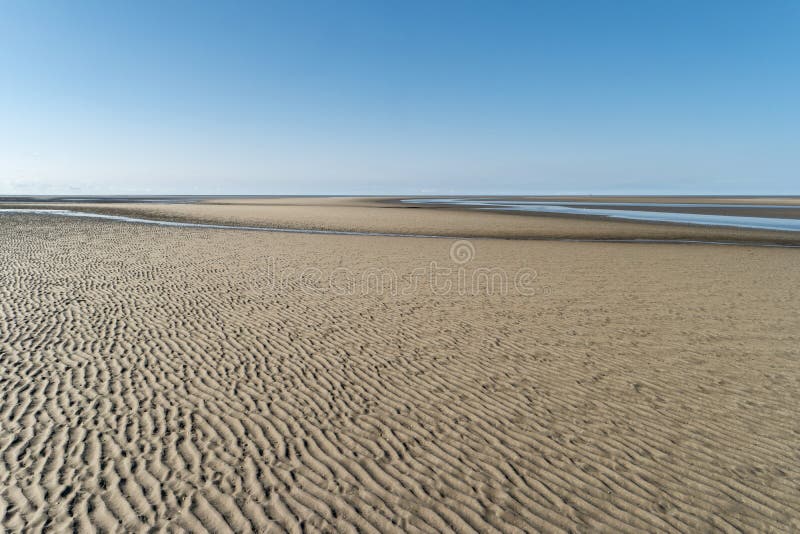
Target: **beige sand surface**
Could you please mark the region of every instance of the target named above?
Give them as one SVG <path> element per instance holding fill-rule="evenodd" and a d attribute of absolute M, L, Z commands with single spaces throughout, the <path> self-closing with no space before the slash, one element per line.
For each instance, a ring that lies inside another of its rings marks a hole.
<path fill-rule="evenodd" d="M 800 251 L 793 249 L 683 245 L 604 244 L 477 239 L 458 245 L 475 257 L 460 265 L 449 256 L 453 240 L 313 235 L 177 228 L 29 215 L 3 215 L 0 219 L 0 523 L 5 530 L 67 529 L 146 532 L 151 528 L 172 531 L 463 531 L 791 531 L 800 529 Z M 480 269 L 513 276 L 523 268 L 537 272 L 523 284 L 459 284 Z M 434 286 L 419 273 L 451 268 Z"/>
<path fill-rule="evenodd" d="M 32 207 L 67 209 L 163 220 L 300 229 L 334 230 L 436 235 L 460 237 L 498 237 L 518 239 L 618 239 L 693 240 L 800 244 L 798 232 L 783 232 L 608 220 L 533 214 L 514 214 L 458 209 L 409 207 L 392 198 L 225 198 L 198 203 L 176 204 L 14 204 L 0 203 L 0 207 Z"/>

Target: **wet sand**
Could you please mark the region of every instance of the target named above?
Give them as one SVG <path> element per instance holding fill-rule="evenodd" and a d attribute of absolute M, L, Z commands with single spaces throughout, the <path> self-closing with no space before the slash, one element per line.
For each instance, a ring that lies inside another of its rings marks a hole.
<path fill-rule="evenodd" d="M 146 531 L 150 529 L 223 532 L 298 531 L 434 532 L 800 530 L 800 431 L 795 414 L 800 403 L 800 250 L 782 248 L 549 242 L 474 238 L 453 254 L 455 240 L 294 234 L 163 227 L 107 221 L 18 214 L 0 216 L 0 291 L 0 514 L 3 529 Z M 503 236 L 543 229 L 576 232 L 574 221 L 458 211 L 375 207 L 372 200 L 283 201 L 265 210 L 262 205 L 127 206 L 136 213 L 213 221 L 455 231 L 484 225 Z M 481 271 L 508 275 L 475 285 L 459 285 L 462 271 L 468 281 Z M 646 225 L 610 222 L 594 232 L 631 232 Z M 436 267 L 450 272 L 434 284 L 425 274 Z M 512 282 L 521 271 L 530 274 L 522 286 Z"/>
<path fill-rule="evenodd" d="M 510 212 L 488 212 L 455 206 L 419 207 L 402 203 L 400 197 L 370 198 L 356 197 L 307 197 L 261 198 L 247 197 L 243 198 L 218 198 L 178 204 L 92 203 L 0 203 L 0 208 L 33 207 L 74 210 L 159 220 L 231 225 L 376 233 L 431 235 L 472 238 L 622 240 L 654 240 L 765 243 L 800 245 L 800 233 L 777 231 L 616 220 L 555 214 Z"/>

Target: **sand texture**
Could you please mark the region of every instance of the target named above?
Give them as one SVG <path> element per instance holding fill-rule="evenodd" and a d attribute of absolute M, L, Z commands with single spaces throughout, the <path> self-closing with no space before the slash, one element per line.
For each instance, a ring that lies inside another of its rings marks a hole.
<path fill-rule="evenodd" d="M 611 244 L 474 239 L 472 260 L 456 264 L 449 254 L 453 240 L 312 235 L 161 227 L 116 222 L 28 215 L 2 215 L 0 227 L 0 528 L 9 531 L 333 532 L 798 531 L 800 523 L 800 250 L 735 246 Z M 488 288 L 443 291 L 425 283 L 407 289 L 415 271 L 432 263 L 454 269 L 535 270 L 526 292 Z M 332 288 L 342 274 L 356 277 L 375 271 L 402 286 L 398 291 L 379 283 Z"/>
<path fill-rule="evenodd" d="M 172 204 L 56 203 L 42 204 L 30 203 L 24 204 L 0 203 L 0 207 L 32 207 L 74 210 L 160 220 L 281 228 L 469 237 L 506 238 L 514 239 L 693 240 L 724 242 L 769 243 L 800 245 L 800 238 L 797 232 L 695 226 L 663 223 L 650 223 L 545 214 L 490 212 L 460 208 L 430 208 L 409 206 L 394 198 L 302 198 L 220 198 L 197 203 Z"/>

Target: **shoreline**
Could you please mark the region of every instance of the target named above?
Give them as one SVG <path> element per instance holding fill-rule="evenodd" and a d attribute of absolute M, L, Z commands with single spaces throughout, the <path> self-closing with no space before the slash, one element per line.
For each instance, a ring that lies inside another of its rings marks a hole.
<path fill-rule="evenodd" d="M 800 246 L 800 232 L 615 219 L 600 216 L 496 211 L 484 211 L 458 206 L 423 207 L 401 203 L 398 198 L 382 197 L 264 197 L 203 200 L 182 203 L 166 204 L 152 202 L 134 203 L 0 203 L 0 209 L 64 209 L 79 212 L 157 221 L 270 229 L 274 231 L 300 231 L 362 235 L 382 235 L 425 236 L 446 238 L 536 240 L 687 242 L 698 242 L 764 245 L 764 244 Z"/>
<path fill-rule="evenodd" d="M 536 237 L 482 237 L 451 235 L 415 234 L 336 230 L 228 225 L 157 219 L 147 219 L 84 211 L 30 208 L 0 208 L 0 215 L 24 215 L 28 214 L 58 217 L 75 217 L 114 221 L 126 223 L 162 226 L 167 227 L 197 228 L 219 230 L 250 231 L 319 235 L 408 238 L 431 239 L 490 239 L 551 242 L 642 244 L 670 244 L 755 247 L 791 248 L 800 248 L 800 235 L 797 244 L 751 241 L 719 241 L 703 240 L 635 238 L 629 239 L 603 238 Z M 708 225 L 709 228 L 724 228 Z"/>

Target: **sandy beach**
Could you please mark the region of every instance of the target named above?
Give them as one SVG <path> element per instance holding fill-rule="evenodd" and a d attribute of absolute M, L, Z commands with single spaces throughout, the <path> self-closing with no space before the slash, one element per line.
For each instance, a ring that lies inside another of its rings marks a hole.
<path fill-rule="evenodd" d="M 370 228 L 474 236 L 468 240 L 297 234 L 170 227 L 17 213 L 0 216 L 0 393 L 0 516 L 4 530 L 248 532 L 309 531 L 345 532 L 794 531 L 800 529 L 800 357 L 800 250 L 745 246 L 569 242 L 487 238 L 544 235 L 700 237 L 753 238 L 754 232 L 615 222 L 384 207 L 357 199 L 325 201 L 285 200 L 178 205 L 116 205 L 91 208 L 152 217 L 294 227 Z"/>
<path fill-rule="evenodd" d="M 88 202 L 0 202 L 0 208 L 28 208 L 61 209 L 156 220 L 288 229 L 428 235 L 475 238 L 498 238 L 522 240 L 623 240 L 694 241 L 800 245 L 800 233 L 738 228 L 627 221 L 583 217 L 484 211 L 452 207 L 429 207 L 404 204 L 399 197 L 285 197 L 281 198 L 221 197 L 182 203 Z M 790 201 L 800 206 L 800 200 L 764 198 L 757 201 L 765 206 L 786 204 Z M 757 200 L 716 197 L 715 202 L 735 204 L 744 200 L 753 203 Z M 653 197 L 623 197 L 629 201 L 648 199 L 652 201 Z M 668 202 L 676 200 L 672 197 L 655 197 L 659 201 Z M 579 201 L 585 197 L 570 197 Z"/>

